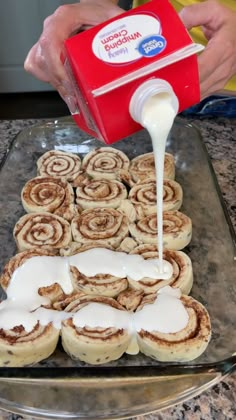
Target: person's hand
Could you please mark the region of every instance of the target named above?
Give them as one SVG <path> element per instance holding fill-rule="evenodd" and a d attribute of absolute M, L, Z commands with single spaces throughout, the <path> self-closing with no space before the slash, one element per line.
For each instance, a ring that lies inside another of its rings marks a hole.
<path fill-rule="evenodd" d="M 40 80 L 51 84 L 59 93 L 65 101 L 72 112 L 74 107 L 74 96 L 72 87 L 61 60 L 61 56 L 65 40 L 82 29 L 90 27 L 105 21 L 119 14 L 124 12 L 124 10 L 115 5 L 111 0 L 83 0 L 79 3 L 60 6 L 53 14 L 45 19 L 44 24 L 43 31 L 38 41 L 29 52 L 26 58 L 24 65 L 24 69 Z"/>
<path fill-rule="evenodd" d="M 201 3 L 188 6 L 182 9 L 180 13 L 180 17 L 186 28 L 189 30 L 194 27 L 201 26 L 204 34 L 208 41 L 207 45 L 204 51 L 199 55 L 198 60 L 200 79 L 201 99 L 222 90 L 229 79 L 236 74 L 236 13 L 221 4 L 215 0 L 208 0 Z"/>

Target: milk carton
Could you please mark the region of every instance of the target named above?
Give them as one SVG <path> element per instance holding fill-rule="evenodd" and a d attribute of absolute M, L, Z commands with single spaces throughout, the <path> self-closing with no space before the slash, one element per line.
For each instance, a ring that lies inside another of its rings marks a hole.
<path fill-rule="evenodd" d="M 70 38 L 65 41 L 65 51 L 66 55 L 65 66 L 74 84 L 76 101 L 78 108 L 73 115 L 74 119 L 80 128 L 95 137 L 109 144 L 117 141 L 142 129 L 139 123 L 132 118 L 129 109 L 131 99 L 137 89 L 145 82 L 152 79 L 161 79 L 169 83 L 178 99 L 179 112 L 198 102 L 200 98 L 197 59 L 196 53 L 204 47 L 193 42 L 174 9 L 167 0 L 153 0 L 143 5 L 118 16 Z"/>

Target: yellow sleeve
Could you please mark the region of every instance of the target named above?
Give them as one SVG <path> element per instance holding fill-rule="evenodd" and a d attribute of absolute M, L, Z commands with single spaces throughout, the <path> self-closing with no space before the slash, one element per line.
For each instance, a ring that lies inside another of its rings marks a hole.
<path fill-rule="evenodd" d="M 197 28 L 193 28 L 190 32 L 192 38 L 196 43 L 200 43 L 204 45 L 206 45 L 207 40 L 206 39 L 203 34 L 200 27 L 195 27 Z M 177 12 L 178 12 L 185 6 L 196 3 L 199 3 L 205 0 L 170 0 L 171 3 Z M 233 91 L 236 92 L 236 76 L 234 76 L 227 84 L 225 87 L 225 90 Z M 221 3 L 235 11 L 236 11 L 236 0 L 219 0 L 221 1 Z M 133 7 L 143 4 L 147 2 L 147 0 L 133 0 Z"/>

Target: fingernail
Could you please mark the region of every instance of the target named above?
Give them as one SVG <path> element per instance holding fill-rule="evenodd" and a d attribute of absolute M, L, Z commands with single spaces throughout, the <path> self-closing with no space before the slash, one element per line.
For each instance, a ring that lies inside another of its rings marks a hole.
<path fill-rule="evenodd" d="M 67 105 L 70 111 L 70 112 L 72 115 L 77 114 L 79 113 L 79 109 L 77 105 L 76 100 L 74 96 L 67 95 L 63 97 L 63 98 Z"/>

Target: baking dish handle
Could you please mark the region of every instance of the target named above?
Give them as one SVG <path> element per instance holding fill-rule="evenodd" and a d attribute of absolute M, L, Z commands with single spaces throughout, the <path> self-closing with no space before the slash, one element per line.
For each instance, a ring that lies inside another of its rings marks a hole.
<path fill-rule="evenodd" d="M 197 395 L 217 383 L 236 368 L 236 355 L 228 359 L 217 364 L 192 366 L 180 365 L 165 367 L 147 366 L 139 367 L 120 367 L 118 374 L 111 368 L 64 368 L 60 369 L 54 368 L 36 368 L 0 369 L 0 405 L 2 409 L 12 412 L 39 418 L 60 419 L 115 419 L 129 417 L 156 411 L 184 401 Z"/>

